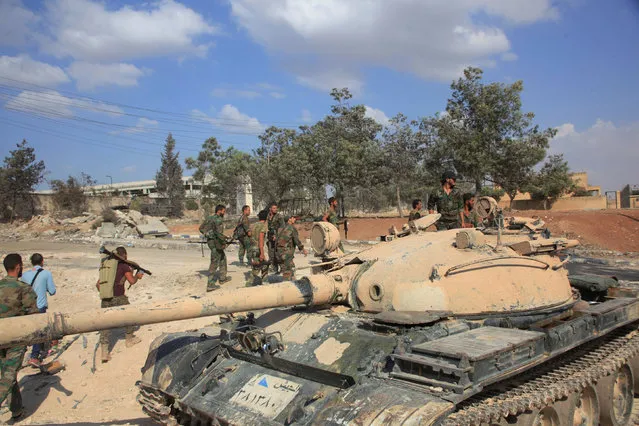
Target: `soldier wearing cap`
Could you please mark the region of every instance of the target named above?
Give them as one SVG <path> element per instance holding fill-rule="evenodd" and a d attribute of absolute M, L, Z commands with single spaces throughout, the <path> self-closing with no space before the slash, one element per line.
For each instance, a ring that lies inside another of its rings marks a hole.
<path fill-rule="evenodd" d="M 431 194 L 428 201 L 428 206 L 429 214 L 435 213 L 435 208 L 441 216 L 436 225 L 438 231 L 452 229 L 460 228 L 464 226 L 463 207 L 463 202 L 461 194 L 455 189 L 456 177 L 455 173 L 451 171 L 447 171 L 442 174 L 441 183 L 441 187 Z"/>
<path fill-rule="evenodd" d="M 294 225 L 296 218 L 295 216 L 284 217 L 286 222 L 284 226 L 278 230 L 276 245 L 276 255 L 281 266 L 282 275 L 285 280 L 289 280 L 293 279 L 295 266 L 294 263 L 294 255 L 296 246 L 306 257 L 307 251 L 299 240 L 298 232 Z"/>

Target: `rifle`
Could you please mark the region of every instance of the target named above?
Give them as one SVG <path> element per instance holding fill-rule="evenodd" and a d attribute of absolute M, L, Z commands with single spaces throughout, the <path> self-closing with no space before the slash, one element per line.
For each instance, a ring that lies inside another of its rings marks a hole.
<path fill-rule="evenodd" d="M 203 240 L 195 241 L 191 240 L 186 243 L 193 244 L 200 244 L 201 246 L 202 257 L 204 257 L 204 247 L 208 242 L 207 240 Z M 226 241 L 226 245 L 236 244 L 240 243 L 235 239 L 230 239 Z"/>
<path fill-rule="evenodd" d="M 345 240 L 348 239 L 348 220 L 346 219 L 345 218 L 343 222 L 344 230 Z"/>
<path fill-rule="evenodd" d="M 136 273 L 141 271 L 142 272 L 149 275 L 152 275 L 151 271 L 142 267 L 138 264 L 136 262 L 125 259 L 120 256 L 116 253 L 110 251 L 103 246 L 101 246 L 99 250 L 100 253 L 114 258 L 130 266 L 136 270 Z"/>

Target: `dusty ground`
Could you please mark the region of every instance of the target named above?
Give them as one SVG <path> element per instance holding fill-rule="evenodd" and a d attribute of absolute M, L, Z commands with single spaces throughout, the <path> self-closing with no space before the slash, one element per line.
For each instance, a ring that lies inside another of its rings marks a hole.
<path fill-rule="evenodd" d="M 625 252 L 630 251 L 639 253 L 639 210 L 623 210 L 583 211 L 556 212 L 548 211 L 525 211 L 506 213 L 506 215 L 541 217 L 546 223 L 553 236 L 567 236 L 571 238 L 578 238 L 583 246 Z M 390 227 L 394 225 L 399 228 L 406 222 L 405 218 L 357 218 L 349 219 L 348 240 L 375 240 L 381 235 L 387 234 Z M 197 235 L 199 224 L 186 224 L 182 223 L 174 225 L 169 223 L 169 228 L 173 234 L 186 234 Z M 301 238 L 307 238 L 310 232 L 311 223 L 298 223 Z M 344 230 L 340 228 L 341 237 L 344 238 Z"/>
<path fill-rule="evenodd" d="M 114 343 L 112 362 L 101 364 L 98 355 L 95 372 L 91 372 L 99 333 L 88 333 L 77 339 L 60 358 L 66 365 L 66 370 L 52 376 L 45 376 L 29 366 L 21 370 L 19 378 L 28 417 L 19 424 L 72 424 L 76 425 L 123 424 L 139 425 L 151 424 L 135 399 L 137 392 L 135 382 L 140 379 L 140 369 L 143 365 L 151 341 L 161 333 L 187 330 L 220 323 L 217 317 L 199 319 L 141 327 L 137 333 L 142 339 L 141 343 L 131 348 L 125 348 L 123 333 L 113 333 L 119 338 Z M 95 286 L 99 257 L 97 246 L 52 242 L 3 242 L 0 249 L 0 257 L 9 252 L 20 252 L 26 259 L 36 250 L 45 256 L 45 267 L 52 271 L 58 290 L 57 294 L 49 298 L 50 311 L 70 312 L 97 308 L 101 304 Z M 146 276 L 127 292 L 132 304 L 195 295 L 200 296 L 205 294 L 208 258 L 202 258 L 199 250 L 166 250 L 129 248 L 129 257 L 152 271 L 153 276 Z M 249 269 L 236 266 L 237 251 L 227 251 L 229 256 L 229 274 L 234 279 L 224 287 L 244 286 L 244 275 Z M 10 417 L 3 406 L 0 424 L 6 424 Z M 310 258 L 300 256 L 295 260 L 301 268 Z M 72 338 L 64 338 L 67 343 Z"/>

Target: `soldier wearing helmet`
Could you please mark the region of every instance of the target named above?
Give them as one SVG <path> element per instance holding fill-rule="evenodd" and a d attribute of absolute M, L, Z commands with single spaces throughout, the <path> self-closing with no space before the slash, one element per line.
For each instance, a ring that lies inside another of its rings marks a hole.
<path fill-rule="evenodd" d="M 455 173 L 451 171 L 447 171 L 442 174 L 441 183 L 441 187 L 431 194 L 428 201 L 428 205 L 429 215 L 437 211 L 441 216 L 436 225 L 438 231 L 443 230 L 454 229 L 463 227 L 464 222 L 463 211 L 463 203 L 462 196 L 459 191 L 455 189 L 456 177 Z"/>

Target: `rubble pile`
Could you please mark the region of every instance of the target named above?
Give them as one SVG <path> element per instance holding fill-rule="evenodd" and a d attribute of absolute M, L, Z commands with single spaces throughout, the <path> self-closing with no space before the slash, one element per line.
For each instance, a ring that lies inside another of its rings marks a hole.
<path fill-rule="evenodd" d="M 105 238 L 133 238 L 139 236 L 143 237 L 148 236 L 163 236 L 169 234 L 169 230 L 163 222 L 164 218 L 160 218 L 144 215 L 138 211 L 132 210 L 125 212 L 118 210 L 114 210 L 117 219 L 116 223 L 110 222 L 103 222 L 101 226 L 96 230 L 96 235 Z"/>

